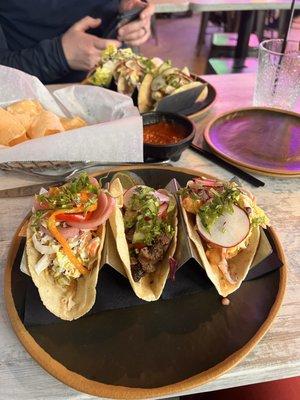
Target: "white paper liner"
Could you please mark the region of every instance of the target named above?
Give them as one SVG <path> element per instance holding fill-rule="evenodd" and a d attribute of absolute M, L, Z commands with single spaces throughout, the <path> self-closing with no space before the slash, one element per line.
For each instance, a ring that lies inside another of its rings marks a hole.
<path fill-rule="evenodd" d="M 0 162 L 21 161 L 83 161 L 114 162 L 143 162 L 143 130 L 142 119 L 131 98 L 102 88 L 82 85 L 74 85 L 55 91 L 54 97 L 37 78 L 12 68 L 0 66 L 0 106 L 5 107 L 15 101 L 26 99 L 36 99 L 41 102 L 44 108 L 51 111 L 60 116 L 73 116 L 77 115 L 86 120 L 89 126 L 49 136 L 27 141 L 12 147 L 0 147 Z"/>

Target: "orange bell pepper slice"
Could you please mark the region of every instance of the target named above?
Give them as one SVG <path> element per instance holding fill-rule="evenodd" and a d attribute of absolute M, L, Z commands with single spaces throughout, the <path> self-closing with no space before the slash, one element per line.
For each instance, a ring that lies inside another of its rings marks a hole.
<path fill-rule="evenodd" d="M 84 275 L 89 272 L 76 257 L 69 246 L 67 241 L 59 231 L 56 226 L 56 216 L 60 214 L 70 213 L 74 213 L 83 212 L 84 210 L 83 205 L 75 208 L 67 210 L 62 209 L 54 211 L 50 216 L 48 220 L 48 228 L 51 233 L 56 240 L 60 243 L 62 247 L 64 252 L 68 258 L 71 263 L 78 269 L 80 273 Z M 89 208 L 94 208 L 98 205 L 93 205 Z"/>

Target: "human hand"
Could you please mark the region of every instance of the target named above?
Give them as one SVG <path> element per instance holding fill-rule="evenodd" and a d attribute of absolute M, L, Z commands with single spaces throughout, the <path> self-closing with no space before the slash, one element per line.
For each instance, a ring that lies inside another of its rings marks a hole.
<path fill-rule="evenodd" d="M 138 20 L 129 23 L 121 27 L 118 31 L 118 40 L 124 42 L 128 45 L 133 46 L 138 46 L 142 44 L 148 40 L 151 35 L 151 26 L 150 28 L 151 20 L 151 16 L 154 14 L 155 8 L 152 4 L 146 4 L 140 0 L 122 0 L 120 6 L 121 11 L 126 11 L 139 6 L 145 6 L 144 10 L 141 13 Z"/>
<path fill-rule="evenodd" d="M 66 31 L 62 37 L 62 46 L 67 61 L 70 68 L 76 70 L 89 71 L 98 63 L 100 56 L 100 50 L 105 49 L 108 44 L 113 44 L 118 47 L 122 44 L 116 40 L 105 39 L 86 33 L 87 29 L 96 28 L 101 24 L 101 20 L 87 16 L 74 24 Z"/>

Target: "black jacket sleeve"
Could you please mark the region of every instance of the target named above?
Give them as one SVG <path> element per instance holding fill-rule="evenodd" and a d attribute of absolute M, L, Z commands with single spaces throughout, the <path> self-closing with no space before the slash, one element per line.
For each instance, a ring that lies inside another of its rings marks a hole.
<path fill-rule="evenodd" d="M 33 47 L 19 50 L 17 51 L 12 51 L 8 49 L 7 42 L 1 26 L 0 27 L 0 64 L 6 66 L 15 68 L 36 76 L 44 83 L 50 83 L 58 80 L 70 72 L 70 69 L 65 58 L 61 42 L 61 37 L 56 37 L 52 39 L 47 39 L 43 40 Z"/>

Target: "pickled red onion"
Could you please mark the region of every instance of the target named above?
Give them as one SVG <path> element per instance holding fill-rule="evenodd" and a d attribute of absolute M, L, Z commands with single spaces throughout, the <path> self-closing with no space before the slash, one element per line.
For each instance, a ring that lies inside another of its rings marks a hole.
<path fill-rule="evenodd" d="M 76 228 L 83 229 L 93 229 L 99 226 L 105 222 L 109 217 L 112 211 L 115 204 L 115 200 L 110 196 L 106 195 L 102 190 L 98 197 L 98 204 L 97 208 L 93 213 L 91 217 L 88 221 L 82 222 L 76 222 L 68 221 L 68 225 Z"/>

